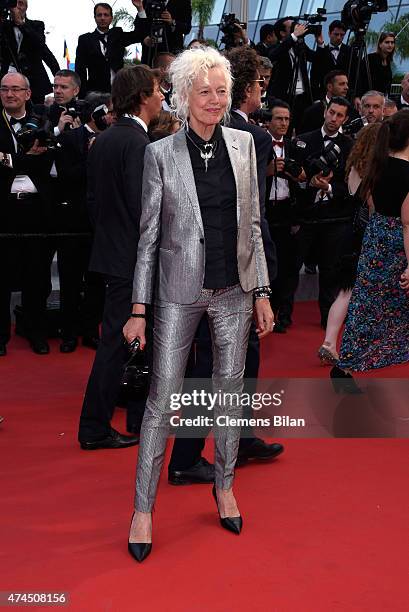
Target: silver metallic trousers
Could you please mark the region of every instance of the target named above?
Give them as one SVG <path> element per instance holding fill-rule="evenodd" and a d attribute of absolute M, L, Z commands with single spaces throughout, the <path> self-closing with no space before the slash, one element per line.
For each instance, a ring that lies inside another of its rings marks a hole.
<path fill-rule="evenodd" d="M 170 398 L 171 394 L 181 393 L 189 354 L 196 330 L 203 314 L 208 313 L 213 349 L 213 392 L 221 390 L 236 393 L 242 393 L 244 368 L 253 309 L 252 293 L 244 293 L 239 285 L 225 289 L 215 290 L 203 289 L 197 301 L 188 305 L 170 303 L 158 300 L 155 304 L 154 315 L 153 368 L 149 396 L 145 410 L 141 431 L 136 482 L 135 509 L 142 512 L 151 512 L 155 498 L 170 428 Z M 232 486 L 240 436 L 240 426 L 228 425 L 214 427 L 215 445 L 215 479 L 217 488 L 228 489 Z M 225 414 L 229 417 L 237 418 L 241 417 L 241 404 L 236 402 L 224 402 L 214 407 L 214 423 L 218 415 Z"/>

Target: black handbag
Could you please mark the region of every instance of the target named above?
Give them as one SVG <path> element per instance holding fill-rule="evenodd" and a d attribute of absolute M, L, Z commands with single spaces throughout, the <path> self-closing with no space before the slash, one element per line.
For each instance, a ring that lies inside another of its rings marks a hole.
<path fill-rule="evenodd" d="M 132 396 L 137 395 L 146 390 L 149 384 L 150 378 L 150 372 L 145 360 L 145 353 L 140 348 L 140 343 L 138 339 L 135 339 L 134 341 L 127 345 L 129 353 L 128 359 L 125 363 L 120 384 L 120 389 L 121 393 L 125 393 Z"/>

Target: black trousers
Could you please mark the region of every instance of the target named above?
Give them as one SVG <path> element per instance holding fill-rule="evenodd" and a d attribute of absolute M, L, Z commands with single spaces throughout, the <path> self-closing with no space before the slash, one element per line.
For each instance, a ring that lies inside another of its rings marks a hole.
<path fill-rule="evenodd" d="M 207 316 L 204 316 L 199 324 L 194 343 L 190 353 L 185 378 L 211 379 L 213 367 L 210 333 Z M 203 431 L 203 437 L 191 438 L 175 436 L 170 462 L 168 469 L 172 471 L 188 469 L 199 461 L 206 442 L 206 437 L 211 430 Z M 255 325 L 252 321 L 246 359 L 244 378 L 251 379 L 251 382 L 244 380 L 244 392 L 252 394 L 255 390 L 255 380 L 258 374 L 260 359 L 259 340 L 255 330 Z M 251 444 L 255 439 L 251 428 L 242 428 L 239 450 Z M 185 409 L 183 415 L 188 418 L 198 416 L 197 407 L 192 410 Z M 243 418 L 250 418 L 254 415 L 251 407 L 243 407 Z"/>
<path fill-rule="evenodd" d="M 11 292 L 21 290 L 24 313 L 23 325 L 28 339 L 46 339 L 46 307 L 47 299 L 51 289 L 50 270 L 48 255 L 47 240 L 41 235 L 44 231 L 45 225 L 42 203 L 39 194 L 32 194 L 26 199 L 17 200 L 15 196 L 10 195 L 6 201 L 1 202 L 0 219 L 0 343 L 4 344 L 9 341 L 11 330 L 10 302 Z"/>
<path fill-rule="evenodd" d="M 87 386 L 80 419 L 78 438 L 80 442 L 95 441 L 103 438 L 110 433 L 110 423 L 117 401 L 122 371 L 127 355 L 122 329 L 129 317 L 131 309 L 132 279 L 127 279 L 108 276 L 106 280 L 105 304 L 103 314 L 101 338 Z M 140 427 L 148 392 L 136 400 L 129 401 L 127 407 L 127 429 L 131 431 Z"/>
<path fill-rule="evenodd" d="M 270 223 L 270 234 L 276 246 L 277 258 L 277 275 L 274 281 L 270 283 L 272 291 L 272 295 L 270 299 L 271 305 L 277 321 L 284 320 L 291 321 L 294 302 L 294 297 L 298 283 L 299 272 L 297 252 L 297 242 L 296 235 L 291 233 L 291 225 L 288 224 Z"/>
<path fill-rule="evenodd" d="M 64 339 L 76 338 L 81 332 L 86 335 L 98 335 L 98 327 L 101 319 L 104 295 L 104 283 L 100 276 L 87 272 L 92 244 L 92 236 L 78 236 L 73 233 L 73 235 L 53 236 L 48 237 L 49 260 L 50 266 L 56 252 L 60 287 L 60 308 L 61 334 Z M 82 293 L 85 289 L 84 278 L 91 278 L 91 284 L 88 283 L 88 293 L 86 301 L 82 302 Z M 85 332 L 82 328 L 81 321 L 82 310 L 85 305 Z"/>
<path fill-rule="evenodd" d="M 298 255 L 298 269 L 301 269 L 303 262 L 313 246 L 317 255 L 317 261 L 319 272 L 319 295 L 318 299 L 321 318 L 321 322 L 325 327 L 330 308 L 337 295 L 339 286 L 337 282 L 336 271 L 340 258 L 345 251 L 345 244 L 350 242 L 351 222 L 333 220 L 332 222 L 325 222 L 307 223 L 303 224 L 296 235 Z"/>

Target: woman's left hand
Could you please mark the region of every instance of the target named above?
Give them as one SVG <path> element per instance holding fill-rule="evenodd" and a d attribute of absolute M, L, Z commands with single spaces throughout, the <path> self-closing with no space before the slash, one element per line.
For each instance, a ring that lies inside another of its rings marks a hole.
<path fill-rule="evenodd" d="M 255 300 L 254 311 L 254 316 L 256 323 L 257 328 L 256 329 L 259 339 L 264 337 L 273 331 L 274 323 L 274 316 L 271 308 L 270 303 L 268 298 L 260 298 Z"/>
<path fill-rule="evenodd" d="M 401 276 L 401 279 L 399 283 L 401 288 L 408 292 L 409 288 L 409 266 L 403 273 Z"/>

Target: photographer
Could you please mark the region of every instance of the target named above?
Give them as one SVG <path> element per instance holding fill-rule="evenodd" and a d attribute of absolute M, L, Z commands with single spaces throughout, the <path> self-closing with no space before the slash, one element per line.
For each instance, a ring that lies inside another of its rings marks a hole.
<path fill-rule="evenodd" d="M 271 282 L 272 294 L 270 300 L 275 317 L 276 324 L 274 329 L 274 333 L 285 333 L 287 328 L 292 322 L 292 315 L 294 296 L 298 282 L 298 271 L 296 253 L 296 242 L 295 233 L 296 229 L 295 200 L 297 183 L 305 178 L 302 168 L 292 160 L 294 156 L 293 146 L 290 139 L 286 136 L 290 123 L 290 107 L 285 101 L 275 100 L 271 106 L 271 120 L 268 125 L 268 131 L 272 139 L 273 151 L 273 159 L 271 163 L 271 172 L 267 180 L 266 205 L 266 213 L 271 235 L 277 249 L 277 277 Z"/>
<path fill-rule="evenodd" d="M 80 90 L 81 84 L 80 78 L 76 72 L 65 69 L 57 72 L 54 78 L 53 91 L 54 89 L 54 103 L 48 107 L 48 115 L 53 126 L 56 137 L 65 130 L 79 127 L 81 124 L 80 118 L 76 114 L 77 98 Z M 69 108 L 75 109 L 70 112 Z"/>
<path fill-rule="evenodd" d="M 274 75 L 270 83 L 268 94 L 288 102 L 292 110 L 292 120 L 297 131 L 303 112 L 313 101 L 306 62 L 312 62 L 316 53 L 305 44 L 304 37 L 308 32 L 307 25 L 295 22 L 292 18 L 284 17 L 275 23 L 274 28 L 279 44 L 270 50 L 268 56 L 274 65 Z M 315 34 L 317 45 L 323 44 L 322 34 Z"/>
<path fill-rule="evenodd" d="M 139 39 L 143 41 L 142 48 L 142 64 L 152 64 L 153 59 L 159 52 L 168 51 L 174 55 L 184 49 L 184 36 L 188 34 L 191 29 L 192 15 L 191 0 L 133 0 L 138 10 L 137 18 L 135 24 L 135 29 L 138 33 Z"/>
<path fill-rule="evenodd" d="M 324 113 L 332 97 L 339 96 L 346 98 L 348 93 L 348 78 L 346 73 L 341 70 L 333 70 L 324 77 L 325 93 L 325 97 L 307 108 L 304 114 L 300 127 L 300 133 L 303 133 L 315 130 L 321 127 L 324 122 Z M 348 119 L 352 120 L 359 116 L 357 112 L 352 108 Z"/>
<path fill-rule="evenodd" d="M 112 122 L 112 104 L 110 94 L 90 92 L 86 98 L 87 108 L 83 125 L 77 129 L 63 131 L 60 137 L 55 159 L 57 174 L 55 190 L 62 205 L 57 205 L 54 210 L 53 229 L 65 235 L 51 237 L 49 243 L 51 248 L 50 257 L 57 251 L 57 259 L 60 284 L 61 342 L 60 349 L 61 353 L 70 353 L 76 349 L 79 335 L 79 318 L 83 280 L 85 275 L 84 302 L 81 311 L 83 344 L 91 348 L 97 348 L 99 334 L 98 329 L 103 307 L 104 284 L 95 274 L 87 273 L 92 242 L 90 222 L 86 204 L 87 182 L 87 164 L 88 152 L 97 135 L 109 127 Z"/>
<path fill-rule="evenodd" d="M 256 52 L 260 56 L 268 58 L 270 48 L 278 44 L 277 37 L 275 33 L 273 24 L 263 24 L 260 29 L 260 41 L 255 47 Z"/>
<path fill-rule="evenodd" d="M 221 24 L 220 22 L 219 28 L 223 35 L 221 42 L 224 46 L 224 50 L 227 51 L 234 48 L 246 46 L 254 47 L 253 43 L 248 38 L 246 30 L 246 24 L 241 22 L 233 13 L 229 14 L 223 14 Z"/>
<path fill-rule="evenodd" d="M 319 305 L 321 316 L 321 325 L 325 328 L 330 307 L 336 295 L 336 279 L 334 279 L 334 270 L 341 252 L 342 243 L 348 238 L 353 212 L 353 207 L 348 194 L 345 179 L 345 164 L 352 145 L 351 139 L 341 133 L 340 128 L 348 119 L 349 103 L 344 97 L 332 97 L 324 114 L 324 123 L 322 128 L 297 137 L 295 141 L 295 159 L 302 164 L 307 176 L 304 189 L 300 190 L 297 199 L 298 212 L 302 226 L 297 234 L 299 269 L 313 245 L 318 255 L 319 279 Z"/>
<path fill-rule="evenodd" d="M 155 70 L 159 70 L 161 79 L 160 82 L 160 87 L 163 94 L 165 98 L 163 101 L 162 106 L 164 110 L 169 112 L 171 111 L 170 104 L 170 100 L 172 92 L 172 87 L 169 81 L 169 69 L 171 64 L 175 58 L 175 56 L 168 52 L 162 52 L 157 54 L 152 63 Z"/>
<path fill-rule="evenodd" d="M 79 36 L 76 57 L 75 70 L 81 80 L 80 98 L 84 98 L 88 91 L 110 92 L 113 78 L 116 72 L 124 66 L 124 55 L 126 46 L 142 41 L 136 29 L 131 32 L 124 32 L 121 27 L 110 27 L 113 19 L 112 7 L 106 3 L 97 3 L 94 7 L 94 17 L 97 27 L 94 32 L 90 32 Z M 139 10 L 140 1 L 132 0 L 132 4 Z M 135 19 L 134 28 L 137 21 Z"/>
<path fill-rule="evenodd" d="M 329 25 L 329 44 L 323 44 L 317 47 L 316 53 L 313 59 L 310 73 L 312 93 L 314 100 L 320 100 L 326 96 L 326 89 L 325 78 L 327 74 L 335 70 L 340 71 L 348 76 L 348 71 L 350 63 L 351 52 L 351 48 L 343 43 L 346 32 L 344 24 L 339 20 L 334 20 Z"/>
<path fill-rule="evenodd" d="M 1 47 L 0 51 L 1 65 L 0 77 L 9 72 L 17 71 L 25 75 L 30 81 L 32 94 L 31 99 L 33 103 L 43 103 L 45 95 L 51 92 L 51 84 L 43 64 L 43 60 L 50 69 L 53 75 L 60 69 L 57 60 L 46 45 L 44 22 L 27 19 L 26 14 L 28 5 L 27 0 L 17 0 L 17 6 L 10 9 L 10 18 L 0 24 L 1 38 Z"/>
<path fill-rule="evenodd" d="M 52 160 L 45 147 L 39 145 L 39 141 L 35 140 L 27 151 L 19 143 L 19 133 L 30 118 L 26 109 L 31 96 L 30 83 L 24 75 L 17 73 L 9 73 L 2 78 L 0 86 L 0 94 L 3 110 L 0 116 L 0 199 L 2 204 L 0 211 L 0 264 L 1 268 L 0 299 L 0 355 L 6 355 L 6 345 L 10 338 L 10 303 L 11 291 L 17 287 L 22 289 L 23 322 L 24 331 L 33 351 L 38 354 L 47 354 L 49 350 L 46 337 L 45 315 L 47 298 L 51 288 L 50 283 L 48 251 L 44 234 L 47 230 L 47 192 L 44 186 L 51 168 Z"/>

